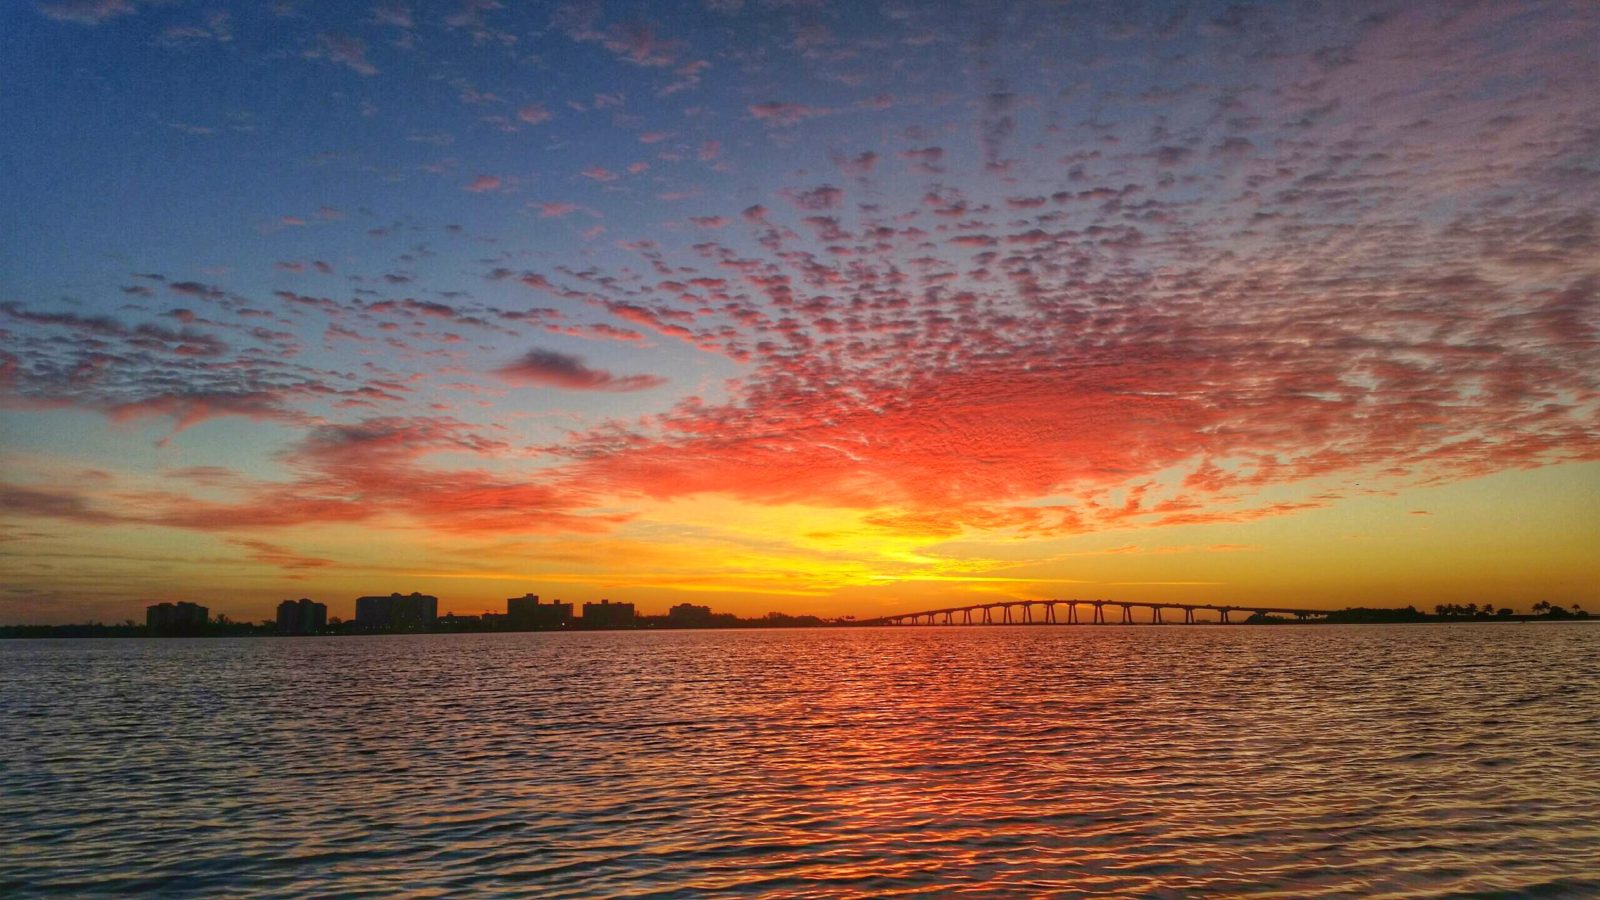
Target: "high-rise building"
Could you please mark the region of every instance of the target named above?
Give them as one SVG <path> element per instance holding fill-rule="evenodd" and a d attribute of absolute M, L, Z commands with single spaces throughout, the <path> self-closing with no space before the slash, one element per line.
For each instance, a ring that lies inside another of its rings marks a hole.
<path fill-rule="evenodd" d="M 507 598 L 507 621 L 511 628 L 536 628 L 559 627 L 570 624 L 573 618 L 573 604 L 556 601 L 541 603 L 539 596 L 530 593 L 522 597 Z"/>
<path fill-rule="evenodd" d="M 277 626 L 280 633 L 292 635 L 305 635 L 318 633 L 326 628 L 327 618 L 327 608 L 325 604 L 314 602 L 304 597 L 297 601 L 287 600 L 280 603 L 277 609 Z"/>
<path fill-rule="evenodd" d="M 586 627 L 630 627 L 636 624 L 636 615 L 633 603 L 612 603 L 608 600 L 602 599 L 601 603 L 584 603 L 582 622 Z"/>
<path fill-rule="evenodd" d="M 152 633 L 165 634 L 195 634 L 204 631 L 209 621 L 209 608 L 188 602 L 169 603 L 164 602 L 147 607 L 146 626 Z"/>
<path fill-rule="evenodd" d="M 669 608 L 667 617 L 670 624 L 685 627 L 704 627 L 712 623 L 712 612 L 709 606 L 695 605 L 687 603 L 683 603 Z"/>
<path fill-rule="evenodd" d="M 369 596 L 357 598 L 355 622 L 358 628 L 366 630 L 418 630 L 432 627 L 437 621 L 437 597 L 414 592 L 409 595 L 393 594 L 386 596 Z"/>

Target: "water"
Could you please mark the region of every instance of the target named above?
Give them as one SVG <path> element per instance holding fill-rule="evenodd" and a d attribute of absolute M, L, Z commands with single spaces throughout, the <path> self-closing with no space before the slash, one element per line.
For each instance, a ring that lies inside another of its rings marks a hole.
<path fill-rule="evenodd" d="M 0 645 L 0 894 L 102 891 L 243 896 L 484 892 L 543 896 L 1021 894 L 1441 895 L 1462 892 L 1600 895 L 1600 627 L 1543 623 L 1383 627 L 949 627 L 846 630 L 475 635 L 312 639 L 6 642 Z"/>

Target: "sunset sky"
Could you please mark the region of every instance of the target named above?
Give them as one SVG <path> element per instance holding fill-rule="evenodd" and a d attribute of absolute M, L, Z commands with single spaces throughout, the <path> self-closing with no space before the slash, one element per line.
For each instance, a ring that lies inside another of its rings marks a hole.
<path fill-rule="evenodd" d="M 348 618 L 357 594 L 424 591 L 458 614 L 502 609 L 507 595 L 630 600 L 649 613 L 686 600 L 728 611 L 871 615 L 1002 598 L 1164 599 L 1319 607 L 1600 601 L 1600 9 L 1593 3 L 880 3 L 771 0 L 618 3 L 19 0 L 0 11 L 0 623 L 139 619 L 147 602 L 193 599 L 238 619 L 262 619 L 284 597 L 311 596 Z"/>

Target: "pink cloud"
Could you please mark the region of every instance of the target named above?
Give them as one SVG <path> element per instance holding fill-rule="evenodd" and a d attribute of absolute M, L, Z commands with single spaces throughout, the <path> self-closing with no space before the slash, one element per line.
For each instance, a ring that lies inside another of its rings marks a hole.
<path fill-rule="evenodd" d="M 653 388 L 667 383 L 665 378 L 649 375 L 616 376 L 608 372 L 587 367 L 580 358 L 552 351 L 538 349 L 529 351 L 513 363 L 495 370 L 503 378 L 517 384 L 540 387 L 551 387 L 573 390 L 588 390 L 614 392 L 630 392 Z"/>
<path fill-rule="evenodd" d="M 660 38 L 652 27 L 643 23 L 615 27 L 602 41 L 605 47 L 621 58 L 636 65 L 651 67 L 664 67 L 674 65 L 682 46 L 679 42 Z"/>
<path fill-rule="evenodd" d="M 788 127 L 796 125 L 803 121 L 828 114 L 831 110 L 794 103 L 771 101 L 748 106 L 747 110 L 753 118 L 776 125 Z"/>
<path fill-rule="evenodd" d="M 442 532 L 463 534 L 567 532 L 602 532 L 627 519 L 626 515 L 583 515 L 582 508 L 595 502 L 592 493 L 556 477 L 540 483 L 499 476 L 472 468 L 437 469 L 424 464 L 425 457 L 442 452 L 486 455 L 505 451 L 507 445 L 448 418 L 375 418 L 352 424 L 319 426 L 281 456 L 298 475 L 289 481 L 257 482 L 235 477 L 212 485 L 235 495 L 227 500 L 202 499 L 165 490 L 119 491 L 111 487 L 44 490 L 0 483 L 0 505 L 23 515 L 71 520 L 88 524 L 141 524 L 219 532 L 293 527 L 307 524 L 363 522 L 385 516 L 400 515 Z M 253 537 L 229 540 L 256 560 L 294 570 L 321 567 L 323 561 Z"/>
<path fill-rule="evenodd" d="M 865 151 L 852 157 L 837 154 L 834 158 L 834 163 L 846 174 L 860 176 L 871 174 L 880 158 L 876 152 L 870 151 Z"/>
<path fill-rule="evenodd" d="M 942 166 L 945 151 L 939 146 L 902 151 L 898 154 L 900 158 L 912 163 L 913 170 L 925 174 L 941 174 L 945 171 Z"/>
<path fill-rule="evenodd" d="M 797 209 L 819 211 L 839 208 L 843 202 L 844 194 L 842 190 L 831 185 L 823 185 L 807 190 L 786 189 L 783 194 Z"/>

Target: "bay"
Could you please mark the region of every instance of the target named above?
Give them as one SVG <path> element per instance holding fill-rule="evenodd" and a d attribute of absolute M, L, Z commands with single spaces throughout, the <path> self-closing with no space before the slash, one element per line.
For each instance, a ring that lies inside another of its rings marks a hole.
<path fill-rule="evenodd" d="M 1096 895 L 1441 896 L 1462 892 L 1586 896 L 1600 895 L 1600 630 L 1589 624 L 1479 624 L 1389 626 L 1072 626 L 555 633 L 275 639 L 16 641 L 0 644 L 0 894 L 99 893 L 230 896 L 491 894 L 566 897 L 738 894 L 785 897 L 938 894 Z"/>

